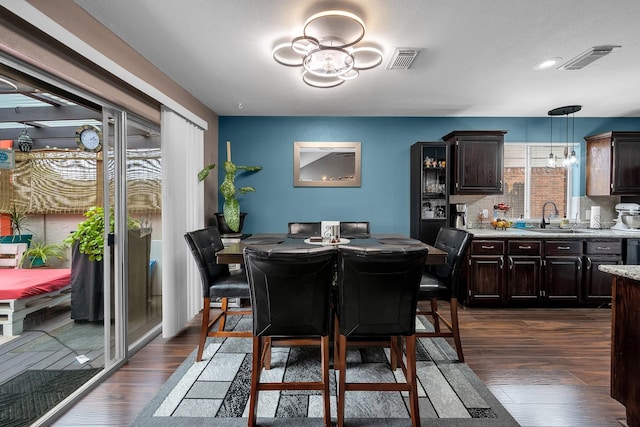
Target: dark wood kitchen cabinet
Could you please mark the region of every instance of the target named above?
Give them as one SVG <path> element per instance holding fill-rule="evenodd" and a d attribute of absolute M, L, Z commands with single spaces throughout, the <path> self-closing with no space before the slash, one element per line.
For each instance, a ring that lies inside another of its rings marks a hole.
<path fill-rule="evenodd" d="M 586 196 L 619 195 L 640 195 L 640 132 L 621 132 L 613 131 L 585 137 L 586 143 Z"/>
<path fill-rule="evenodd" d="M 547 301 L 579 302 L 581 297 L 582 271 L 582 252 L 583 240 L 552 240 L 550 241 L 545 241 L 544 252 L 544 265 L 545 275 L 544 284 L 542 292 L 542 298 Z"/>
<path fill-rule="evenodd" d="M 598 267 L 601 265 L 617 265 L 622 264 L 622 239 L 614 239 L 612 240 L 586 241 L 585 245 L 584 284 L 584 301 L 590 303 L 609 303 L 611 300 L 611 275 L 600 271 Z"/>
<path fill-rule="evenodd" d="M 535 301 L 539 299 L 541 294 L 542 274 L 542 242 L 538 240 L 510 240 L 507 248 L 508 256 L 508 268 L 506 288 L 506 296 L 507 302 L 515 303 Z"/>
<path fill-rule="evenodd" d="M 451 156 L 453 163 L 451 178 L 451 194 L 503 194 L 503 168 L 504 146 L 504 135 L 507 131 L 454 131 L 441 138 L 452 147 Z"/>
<path fill-rule="evenodd" d="M 493 305 L 502 303 L 504 277 L 505 255 L 505 242 L 500 240 L 472 240 L 468 261 L 468 281 L 467 294 L 465 299 L 468 304 L 485 304 L 489 303 Z"/>

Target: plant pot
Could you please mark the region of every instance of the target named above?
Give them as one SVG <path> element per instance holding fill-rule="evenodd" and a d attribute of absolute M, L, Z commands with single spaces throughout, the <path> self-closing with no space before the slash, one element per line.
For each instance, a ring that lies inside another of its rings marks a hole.
<path fill-rule="evenodd" d="M 42 258 L 38 257 L 28 257 L 24 264 L 23 263 L 23 268 L 40 268 L 45 267 L 45 264 Z"/>
<path fill-rule="evenodd" d="M 0 236 L 0 243 L 6 243 L 10 244 L 21 243 L 26 243 L 28 248 L 29 247 L 32 239 L 32 234 L 24 234 L 20 235 L 16 235 Z"/>
<path fill-rule="evenodd" d="M 228 227 L 224 217 L 224 213 L 216 213 L 215 215 L 217 222 L 218 229 L 222 237 L 223 236 L 238 236 L 242 234 L 242 230 L 245 217 L 247 213 L 241 211 L 240 216 L 239 230 L 237 232 L 232 230 Z"/>

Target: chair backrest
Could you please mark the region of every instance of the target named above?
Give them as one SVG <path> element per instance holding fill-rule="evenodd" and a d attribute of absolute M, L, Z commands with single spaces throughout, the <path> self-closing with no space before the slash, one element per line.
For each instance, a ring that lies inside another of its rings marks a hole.
<path fill-rule="evenodd" d="M 436 240 L 433 246 L 447 252 L 447 264 L 433 265 L 428 267 L 431 274 L 437 277 L 443 282 L 448 284 L 451 288 L 453 295 L 457 295 L 457 288 L 465 255 L 472 241 L 473 234 L 461 229 L 455 228 L 441 227 L 437 235 Z"/>
<path fill-rule="evenodd" d="M 220 250 L 224 248 L 218 229 L 215 227 L 207 227 L 207 228 L 185 233 L 184 237 L 197 265 L 201 277 L 203 298 L 209 295 L 209 288 L 214 281 L 219 278 L 229 276 L 229 267 L 225 264 L 217 264 L 216 253 Z"/>
<path fill-rule="evenodd" d="M 348 246 L 341 246 L 339 250 L 338 267 L 338 300 L 337 305 L 340 333 L 346 336 L 376 336 L 411 335 L 415 333 L 415 315 L 417 303 L 417 295 L 428 250 L 424 246 L 398 247 L 382 250 L 375 248 Z"/>
<path fill-rule="evenodd" d="M 244 258 L 250 290 L 253 316 L 253 331 L 255 336 L 327 336 L 330 330 L 330 294 L 334 276 L 337 250 L 331 246 L 321 246 L 305 248 L 289 248 L 272 247 L 268 249 L 257 246 L 247 246 L 244 250 Z"/>
<path fill-rule="evenodd" d="M 296 238 L 305 238 L 313 236 L 321 236 L 321 222 L 288 222 L 288 236 Z"/>
<path fill-rule="evenodd" d="M 340 222 L 340 236 L 344 238 L 352 239 L 361 238 L 370 238 L 370 227 L 369 222 Z"/>

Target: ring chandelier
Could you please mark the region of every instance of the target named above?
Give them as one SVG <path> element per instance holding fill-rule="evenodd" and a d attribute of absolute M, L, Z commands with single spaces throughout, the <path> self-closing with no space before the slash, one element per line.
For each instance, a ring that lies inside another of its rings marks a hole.
<path fill-rule="evenodd" d="M 294 38 L 289 42 L 278 45 L 273 51 L 273 57 L 276 62 L 289 67 L 303 67 L 302 81 L 313 87 L 324 88 L 331 88 L 358 77 L 361 71 L 374 68 L 381 64 L 383 59 L 382 52 L 378 49 L 371 47 L 355 47 L 363 38 L 365 34 L 365 24 L 358 16 L 348 12 L 336 10 L 331 10 L 318 13 L 308 18 L 303 27 L 303 35 Z"/>

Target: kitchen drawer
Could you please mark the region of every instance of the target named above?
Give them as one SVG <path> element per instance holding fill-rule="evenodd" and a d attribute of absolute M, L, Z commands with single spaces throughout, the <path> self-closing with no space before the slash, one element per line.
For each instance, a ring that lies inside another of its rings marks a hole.
<path fill-rule="evenodd" d="M 562 241 L 558 240 L 551 241 L 546 241 L 544 251 L 545 249 L 545 256 L 566 256 L 581 255 L 583 242 L 582 240 L 566 240 Z"/>
<path fill-rule="evenodd" d="M 502 255 L 504 252 L 505 241 L 487 240 L 473 240 L 471 246 L 471 255 Z"/>
<path fill-rule="evenodd" d="M 615 255 L 622 254 L 622 240 L 612 240 L 610 241 L 587 241 L 585 245 L 585 254 L 610 254 Z"/>
<path fill-rule="evenodd" d="M 539 241 L 521 240 L 517 240 L 513 241 L 508 241 L 508 253 L 511 255 L 537 256 L 541 255 L 542 242 L 538 240 Z"/>

